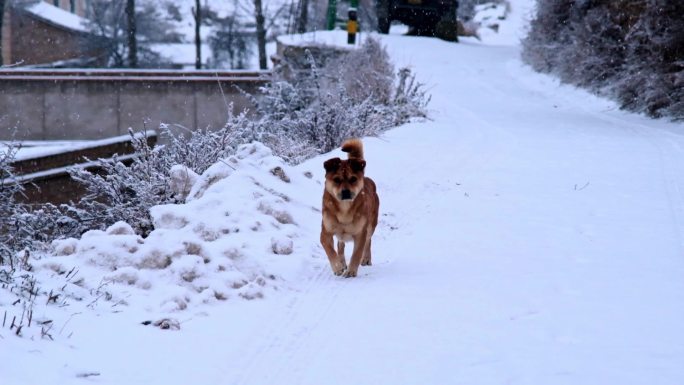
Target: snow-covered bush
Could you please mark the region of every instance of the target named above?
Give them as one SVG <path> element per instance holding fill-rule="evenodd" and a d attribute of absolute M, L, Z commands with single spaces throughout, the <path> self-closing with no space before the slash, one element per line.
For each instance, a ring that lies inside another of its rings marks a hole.
<path fill-rule="evenodd" d="M 643 11 L 625 37 L 627 49 L 626 56 L 626 64 L 614 89 L 618 99 L 625 108 L 638 111 L 643 111 L 653 116 L 669 116 L 679 119 L 684 119 L 684 19 L 684 1 L 650 0 L 645 2 Z"/>
<path fill-rule="evenodd" d="M 405 122 L 411 117 L 424 116 L 429 98 L 408 68 L 401 69 L 396 75 L 385 48 L 376 40 L 369 37 L 360 49 L 343 53 L 333 52 L 326 55 L 325 47 L 317 47 L 317 56 L 324 55 L 326 65 L 320 68 L 313 55 L 307 54 L 306 64 L 298 60 L 284 62 L 281 68 L 275 70 L 276 80 L 262 88 L 262 94 L 255 98 L 255 103 L 262 118 L 259 123 L 262 128 L 255 139 L 269 145 L 276 153 L 294 164 L 315 154 L 327 152 L 337 147 L 344 139 L 355 136 L 369 136 L 376 135 L 389 128 Z"/>
<path fill-rule="evenodd" d="M 142 305 L 155 312 L 173 313 L 202 304 L 237 299 L 256 299 L 287 286 L 287 282 L 311 266 L 308 239 L 320 215 L 302 191 L 312 190 L 320 185 L 273 154 L 269 148 L 259 143 L 239 145 L 232 155 L 213 165 L 196 178 L 184 204 L 162 204 L 152 207 L 149 212 L 154 229 L 144 237 L 126 222 L 118 222 L 101 230 L 90 230 L 77 237 L 52 241 L 52 255 L 34 263 L 36 273 L 68 271 L 76 265 L 83 274 L 77 286 L 92 293 L 106 282 L 109 301 L 117 303 Z"/>
<path fill-rule="evenodd" d="M 34 251 L 43 249 L 44 245 L 53 239 L 61 237 L 79 235 L 86 230 L 92 221 L 86 212 L 68 205 L 62 205 L 56 206 L 48 203 L 36 205 L 24 203 L 19 200 L 24 189 L 17 181 L 13 173 L 12 163 L 20 146 L 14 142 L 8 142 L 0 152 L 0 269 L 19 270 L 25 267 L 24 255 L 26 250 Z"/>
<path fill-rule="evenodd" d="M 154 228 L 148 211 L 153 205 L 182 202 L 184 198 L 177 171 L 182 167 L 194 174 L 200 174 L 215 163 L 233 153 L 241 141 L 240 132 L 249 128 L 253 123 L 243 115 L 229 117 L 226 125 L 216 131 L 202 130 L 194 131 L 187 135 L 175 132 L 167 124 L 160 127 L 162 137 L 168 143 L 154 147 L 149 144 L 145 136 L 136 136 L 131 132 L 132 143 L 137 155 L 128 166 L 116 158 L 109 160 L 99 160 L 100 172 L 94 173 L 84 169 L 75 168 L 70 170 L 71 177 L 82 183 L 86 189 L 86 193 L 77 206 L 99 219 L 90 228 L 101 230 L 118 221 L 124 221 L 133 225 L 136 231 L 144 236 Z"/>
<path fill-rule="evenodd" d="M 26 250 L 42 251 L 48 243 L 54 239 L 79 235 L 88 230 L 90 226 L 97 223 L 98 219 L 94 214 L 80 208 L 68 204 L 54 205 L 49 203 L 37 204 L 31 204 L 15 202 L 9 215 L 5 220 L 6 228 L 10 238 L 9 244 L 14 252 Z"/>
<path fill-rule="evenodd" d="M 4 265 L 12 265 L 14 262 L 15 246 L 17 241 L 15 236 L 10 231 L 10 225 L 16 205 L 16 196 L 23 191 L 22 187 L 15 181 L 12 164 L 19 147 L 15 142 L 9 142 L 0 149 L 0 268 Z"/>
<path fill-rule="evenodd" d="M 52 321 L 33 316 L 36 303 L 51 304 L 64 303 L 58 288 L 46 291 L 47 286 L 43 287 L 32 273 L 32 251 L 41 248 L 49 237 L 56 236 L 57 230 L 68 222 L 63 215 L 56 212 L 60 208 L 50 205 L 35 211 L 29 206 L 18 201 L 19 195 L 23 193 L 23 188 L 14 177 L 12 163 L 20 146 L 15 142 L 9 142 L 0 149 L 0 309 L 3 309 L 1 328 L 8 330 L 14 335 L 21 336 L 30 328 L 38 328 L 38 335 L 45 338 L 51 338 Z M 46 214 L 45 209 L 54 210 Z"/>
<path fill-rule="evenodd" d="M 684 50 L 684 23 L 680 17 L 684 12 L 684 2 L 661 0 L 620 0 L 608 2 L 561 0 L 539 0 L 536 17 L 532 21 L 529 33 L 523 44 L 523 58 L 538 71 L 556 74 L 562 81 L 588 88 L 593 91 L 617 99 L 623 108 L 639 112 L 644 112 L 654 117 L 667 116 L 677 119 L 684 119 L 684 65 L 681 54 Z"/>

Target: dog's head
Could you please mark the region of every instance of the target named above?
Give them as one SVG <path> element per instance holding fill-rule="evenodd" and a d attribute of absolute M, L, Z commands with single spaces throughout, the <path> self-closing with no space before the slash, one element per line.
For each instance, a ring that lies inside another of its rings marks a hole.
<path fill-rule="evenodd" d="M 348 160 L 342 160 L 339 158 L 332 158 L 323 163 L 326 171 L 326 175 L 325 190 L 340 201 L 353 201 L 362 190 L 364 186 L 364 171 L 366 163 L 363 159 L 352 158 Z"/>

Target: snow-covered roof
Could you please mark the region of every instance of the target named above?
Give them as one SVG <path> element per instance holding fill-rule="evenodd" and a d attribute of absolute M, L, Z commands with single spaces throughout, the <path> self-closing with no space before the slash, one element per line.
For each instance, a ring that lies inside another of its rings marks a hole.
<path fill-rule="evenodd" d="M 43 1 L 39 1 L 24 8 L 24 10 L 40 19 L 59 27 L 79 32 L 88 32 L 86 27 L 87 19 L 84 18 Z"/>

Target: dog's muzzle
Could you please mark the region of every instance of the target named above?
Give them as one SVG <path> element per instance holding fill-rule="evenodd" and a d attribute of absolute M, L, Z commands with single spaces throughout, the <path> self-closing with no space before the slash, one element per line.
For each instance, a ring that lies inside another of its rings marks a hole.
<path fill-rule="evenodd" d="M 349 190 L 346 189 L 341 191 L 341 200 L 351 200 L 352 198 L 352 192 Z"/>

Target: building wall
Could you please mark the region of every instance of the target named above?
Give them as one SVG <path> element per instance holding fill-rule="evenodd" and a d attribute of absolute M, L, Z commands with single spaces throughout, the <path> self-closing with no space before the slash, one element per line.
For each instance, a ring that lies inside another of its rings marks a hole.
<path fill-rule="evenodd" d="M 71 5 L 71 0 L 58 0 L 57 2 L 58 4 L 55 3 L 55 0 L 42 0 L 49 4 L 58 6 L 63 9 L 70 12 L 74 13 L 80 16 L 85 17 L 86 9 L 86 0 L 73 0 L 75 8 L 74 12 L 72 12 Z"/>
<path fill-rule="evenodd" d="M 8 57 L 12 63 L 22 62 L 23 65 L 50 63 L 56 61 L 77 58 L 83 55 L 81 44 L 81 34 L 63 29 L 34 18 L 29 14 L 18 10 L 14 10 L 10 19 L 10 47 L 11 53 Z"/>
<path fill-rule="evenodd" d="M 7 5 L 3 16 L 2 36 L 2 40 L 0 43 L 2 51 L 3 62 L 0 63 L 0 65 L 10 64 L 9 58 L 11 57 L 11 49 L 10 38 L 11 34 L 10 15 L 10 10 Z"/>

